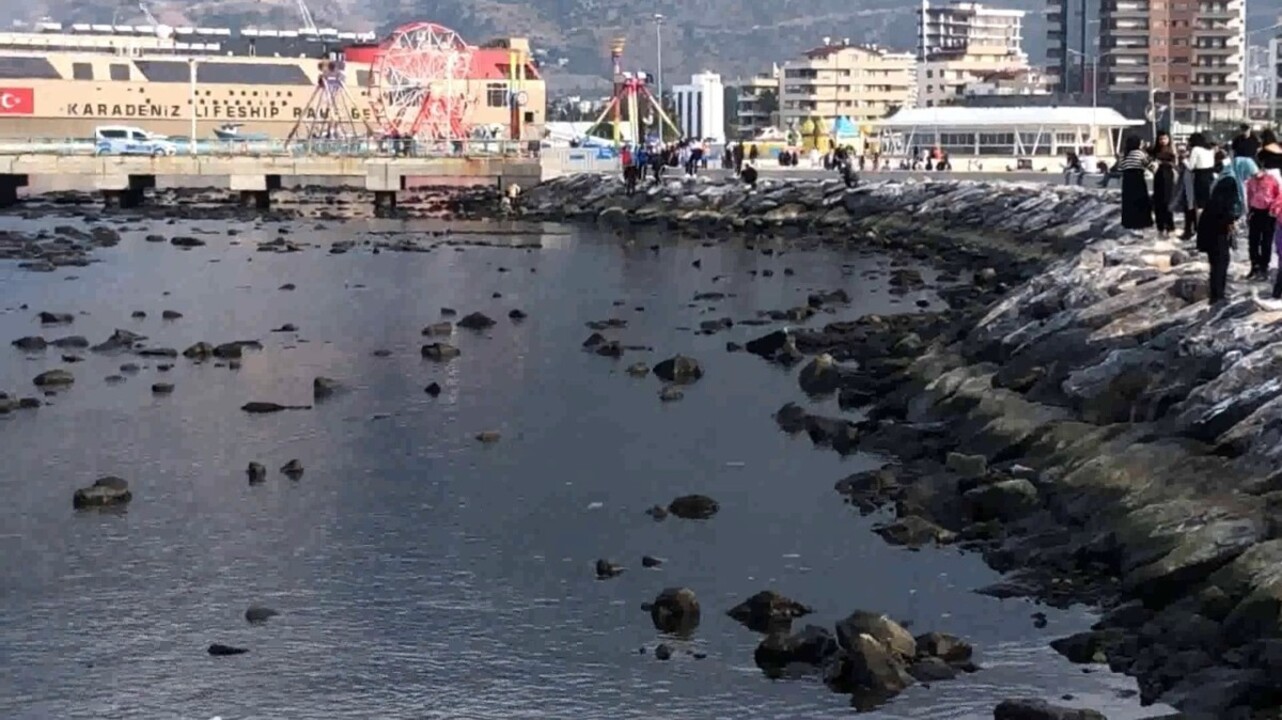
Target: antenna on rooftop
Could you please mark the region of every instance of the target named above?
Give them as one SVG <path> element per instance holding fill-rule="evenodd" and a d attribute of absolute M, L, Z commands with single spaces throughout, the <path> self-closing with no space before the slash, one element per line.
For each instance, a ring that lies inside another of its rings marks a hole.
<path fill-rule="evenodd" d="M 304 24 L 305 29 L 314 34 L 318 32 L 318 28 L 307 5 L 305 0 L 297 0 L 297 5 Z"/>

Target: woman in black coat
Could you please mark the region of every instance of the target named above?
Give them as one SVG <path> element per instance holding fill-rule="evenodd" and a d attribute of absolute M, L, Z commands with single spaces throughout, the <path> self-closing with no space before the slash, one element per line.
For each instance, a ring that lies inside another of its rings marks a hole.
<path fill-rule="evenodd" d="M 1209 289 L 1209 299 L 1212 304 L 1225 299 L 1228 269 L 1236 222 L 1246 212 L 1242 201 L 1243 189 L 1227 157 L 1223 152 L 1219 152 L 1214 159 L 1221 168 L 1219 178 L 1214 183 L 1206 204 L 1198 218 L 1197 250 L 1207 254 L 1210 266 Z"/>
<path fill-rule="evenodd" d="M 1141 149 L 1142 143 L 1140 137 L 1132 135 L 1126 138 L 1124 149 L 1125 153 L 1117 168 L 1122 177 L 1122 226 L 1127 229 L 1142 230 L 1154 225 L 1152 201 L 1149 194 L 1146 173 L 1148 162 L 1148 155 Z"/>
<path fill-rule="evenodd" d="M 1154 216 L 1158 232 L 1164 236 L 1175 231 L 1175 222 L 1172 208 L 1178 191 L 1176 170 L 1177 158 L 1169 133 L 1160 131 L 1155 139 L 1154 145 L 1149 149 L 1150 163 L 1154 168 L 1152 200 Z"/>

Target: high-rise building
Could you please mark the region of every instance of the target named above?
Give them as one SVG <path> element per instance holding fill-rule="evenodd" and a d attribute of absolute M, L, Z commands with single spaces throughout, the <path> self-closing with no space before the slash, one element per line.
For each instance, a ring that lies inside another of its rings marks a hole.
<path fill-rule="evenodd" d="M 1084 92 L 1088 78 L 1087 57 L 1093 55 L 1098 33 L 1093 32 L 1094 24 L 1090 17 L 1093 3 L 1088 0 L 1047 0 L 1047 65 L 1046 70 L 1048 82 L 1053 89 L 1062 93 Z"/>
<path fill-rule="evenodd" d="M 967 50 L 956 52 L 942 52 L 917 63 L 916 107 L 934 107 L 959 103 L 966 95 L 967 87 L 984 79 L 1007 74 L 1015 74 L 1028 70 L 1027 57 L 1021 53 L 1011 53 L 1005 47 L 971 45 Z"/>
<path fill-rule="evenodd" d="M 745 139 L 756 137 L 761 131 L 777 126 L 779 118 L 782 73 L 776 65 L 770 72 L 759 73 L 749 78 L 734 81 L 726 85 L 735 91 L 734 121 L 732 131 L 736 138 Z"/>
<path fill-rule="evenodd" d="M 1114 94 L 1146 94 L 1159 106 L 1170 107 L 1176 120 L 1196 123 L 1241 118 L 1245 88 L 1245 0 L 1101 0 L 1100 90 Z"/>
<path fill-rule="evenodd" d="M 719 142 L 725 141 L 725 94 L 720 75 L 706 72 L 692 75 L 690 84 L 676 86 L 671 89 L 676 112 L 675 122 L 687 137 L 699 139 L 712 139 Z"/>
<path fill-rule="evenodd" d="M 835 43 L 825 37 L 823 45 L 807 52 L 804 57 L 784 63 L 781 87 L 781 122 L 786 127 L 799 128 L 808 120 L 832 124 L 838 118 L 847 118 L 856 124 L 882 118 L 899 108 L 914 105 L 916 57 L 908 53 L 893 53 L 877 46 L 857 46 L 845 41 Z"/>
<path fill-rule="evenodd" d="M 917 54 L 919 60 L 927 60 L 937 55 L 963 53 L 975 46 L 984 47 L 989 53 L 1002 48 L 1009 54 L 1022 54 L 1024 11 L 987 7 L 977 3 L 955 1 L 950 4 L 931 5 L 928 0 L 922 0 L 922 6 L 918 13 Z"/>

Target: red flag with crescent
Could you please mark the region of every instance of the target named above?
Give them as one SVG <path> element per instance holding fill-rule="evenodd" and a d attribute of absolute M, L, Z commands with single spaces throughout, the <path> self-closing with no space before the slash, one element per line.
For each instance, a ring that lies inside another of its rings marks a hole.
<path fill-rule="evenodd" d="M 0 88 L 0 115 L 30 115 L 34 113 L 34 90 L 30 88 Z"/>

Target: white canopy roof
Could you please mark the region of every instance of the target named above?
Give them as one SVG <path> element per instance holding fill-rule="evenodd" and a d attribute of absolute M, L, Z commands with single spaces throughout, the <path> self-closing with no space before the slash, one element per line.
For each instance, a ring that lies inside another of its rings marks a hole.
<path fill-rule="evenodd" d="M 1112 108 L 1072 107 L 975 107 L 946 106 L 927 108 L 905 108 L 890 117 L 872 123 L 884 127 L 995 128 L 1025 128 L 1043 126 L 1067 127 L 1088 126 L 1120 128 L 1143 125 L 1145 121 L 1129 120 Z"/>

